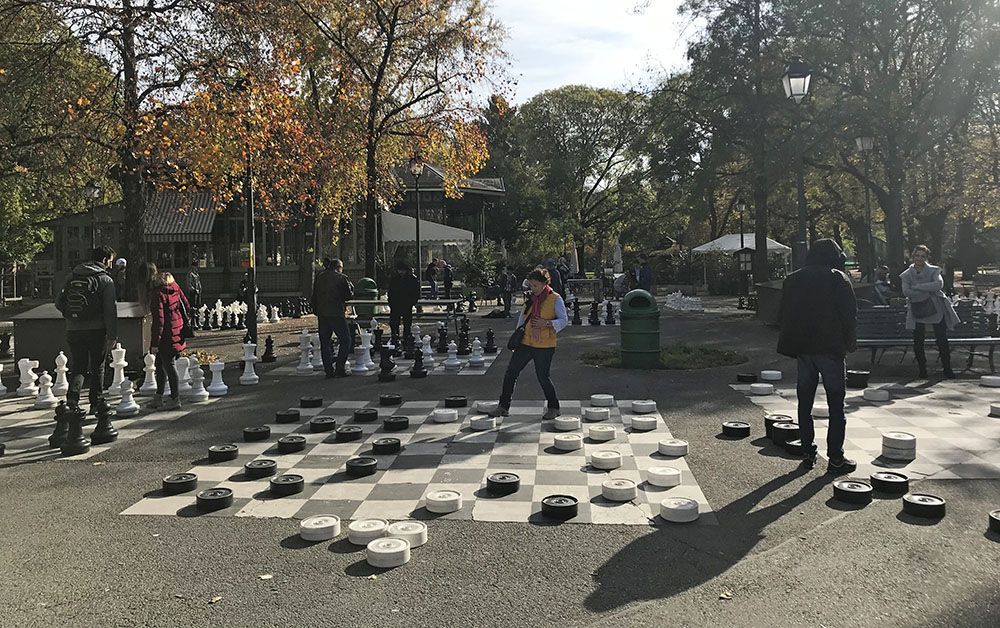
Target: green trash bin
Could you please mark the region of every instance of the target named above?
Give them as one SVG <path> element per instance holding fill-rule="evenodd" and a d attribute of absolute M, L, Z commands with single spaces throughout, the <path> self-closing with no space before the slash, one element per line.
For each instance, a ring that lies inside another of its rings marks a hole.
<path fill-rule="evenodd" d="M 378 299 L 378 289 L 376 281 L 370 278 L 364 277 L 358 281 L 355 286 L 354 293 L 356 299 Z M 367 320 L 374 316 L 375 310 L 375 306 L 371 305 L 355 305 L 354 310 L 359 320 Z"/>
<path fill-rule="evenodd" d="M 622 362 L 623 368 L 640 369 L 654 369 L 660 366 L 660 353 L 659 310 L 654 297 L 646 290 L 634 289 L 624 296 L 620 312 L 621 348 Z"/>

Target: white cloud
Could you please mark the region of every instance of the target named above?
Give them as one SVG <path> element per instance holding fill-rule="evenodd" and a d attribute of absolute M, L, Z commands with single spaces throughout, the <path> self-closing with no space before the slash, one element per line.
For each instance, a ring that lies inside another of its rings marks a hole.
<path fill-rule="evenodd" d="M 515 101 L 522 102 L 541 91 L 567 84 L 579 83 L 605 87 L 628 87 L 642 82 L 649 77 L 649 70 L 677 69 L 685 65 L 686 38 L 690 31 L 685 17 L 677 15 L 678 0 L 654 0 L 641 13 L 634 10 L 641 0 L 494 0 L 493 12 L 508 29 L 507 49 L 511 56 L 512 71 L 518 83 Z"/>

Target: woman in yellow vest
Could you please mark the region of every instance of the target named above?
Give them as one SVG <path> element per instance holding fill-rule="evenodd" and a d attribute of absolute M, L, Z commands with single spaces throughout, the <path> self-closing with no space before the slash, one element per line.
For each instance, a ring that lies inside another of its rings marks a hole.
<path fill-rule="evenodd" d="M 550 287 L 550 274 L 545 268 L 538 268 L 529 273 L 527 280 L 530 291 L 530 297 L 518 319 L 517 327 L 524 330 L 520 345 L 514 350 L 506 372 L 498 409 L 492 416 L 507 416 L 517 378 L 528 363 L 533 361 L 538 381 L 545 395 L 547 407 L 542 419 L 553 419 L 559 415 L 559 401 L 550 377 L 550 370 L 556 346 L 556 334 L 569 323 L 564 299 Z"/>

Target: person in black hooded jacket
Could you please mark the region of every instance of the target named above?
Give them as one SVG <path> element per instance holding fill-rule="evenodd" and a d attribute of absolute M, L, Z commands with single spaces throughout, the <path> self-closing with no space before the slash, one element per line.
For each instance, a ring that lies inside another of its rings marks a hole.
<path fill-rule="evenodd" d="M 856 462 L 845 458 L 843 448 L 846 430 L 844 403 L 846 392 L 846 354 L 856 349 L 856 301 L 850 279 L 844 271 L 845 254 L 833 239 L 820 239 L 813 243 L 806 258 L 804 267 L 786 277 L 783 284 L 778 353 L 797 359 L 797 388 L 799 428 L 805 467 L 814 467 L 817 451 L 812 412 L 819 376 L 822 375 L 829 408 L 829 427 L 827 436 L 828 473 L 842 473 L 854 471 Z"/>

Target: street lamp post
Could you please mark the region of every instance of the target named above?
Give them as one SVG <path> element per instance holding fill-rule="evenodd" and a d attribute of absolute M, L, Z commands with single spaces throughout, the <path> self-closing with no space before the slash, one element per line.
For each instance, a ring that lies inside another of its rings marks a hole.
<path fill-rule="evenodd" d="M 418 270 L 422 267 L 420 227 L 420 197 L 419 180 L 422 174 L 424 167 L 424 162 L 419 152 L 413 155 L 409 162 L 409 170 L 415 181 L 415 193 L 416 197 L 415 214 L 415 231 L 416 253 L 416 266 Z"/>
<path fill-rule="evenodd" d="M 740 242 L 740 250 L 741 256 L 746 249 L 744 239 L 744 215 L 746 208 L 746 203 L 741 197 L 736 204 L 739 216 Z M 739 266 L 740 272 L 741 296 L 746 297 L 749 293 L 749 287 L 747 277 L 746 265 L 740 262 Z M 742 257 L 737 258 L 742 261 Z"/>
<path fill-rule="evenodd" d="M 257 344 L 258 336 L 257 311 L 257 295 L 255 266 L 255 211 L 254 200 L 252 151 L 249 136 L 251 129 L 250 115 L 254 112 L 251 87 L 249 79 L 245 77 L 236 82 L 235 90 L 245 95 L 247 99 L 246 114 L 244 126 L 247 137 L 245 139 L 246 163 L 245 192 L 246 196 L 245 209 L 245 230 L 247 234 L 249 252 L 248 257 L 247 284 L 247 311 L 246 318 L 247 336 L 250 343 Z"/>
<path fill-rule="evenodd" d="M 797 157 L 796 179 L 798 210 L 797 240 L 793 249 L 793 265 L 795 269 L 800 268 L 803 264 L 807 248 L 807 229 L 808 211 L 805 194 L 803 150 L 800 142 Z M 786 64 L 782 80 L 785 93 L 787 98 L 799 104 L 808 96 L 811 79 L 811 72 L 808 65 L 799 57 L 793 57 Z M 795 128 L 797 137 L 799 134 L 799 122 L 797 118 Z"/>
<path fill-rule="evenodd" d="M 874 149 L 874 138 L 870 135 L 862 135 L 855 139 L 857 149 L 862 153 L 864 158 L 865 190 L 865 205 L 867 232 L 867 243 L 869 254 L 869 277 L 873 276 L 873 272 L 877 265 L 874 243 L 873 229 L 871 213 L 870 198 L 870 189 L 868 184 L 869 168 L 869 153 Z"/>
<path fill-rule="evenodd" d="M 91 221 L 91 249 L 95 249 L 97 245 L 97 230 L 96 207 L 96 202 L 101 193 L 101 189 L 96 180 L 91 179 L 84 188 L 83 192 L 89 206 L 89 210 Z"/>

